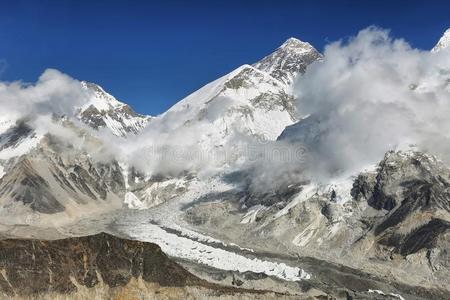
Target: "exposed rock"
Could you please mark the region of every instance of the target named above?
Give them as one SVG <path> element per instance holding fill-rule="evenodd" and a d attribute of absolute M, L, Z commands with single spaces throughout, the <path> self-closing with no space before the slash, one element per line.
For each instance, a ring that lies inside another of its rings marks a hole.
<path fill-rule="evenodd" d="M 5 166 L 5 174 L 0 180 L 0 191 L 1 197 L 0 206 L 7 210 L 1 212 L 13 215 L 23 213 L 23 209 L 38 213 L 51 214 L 62 212 L 68 207 L 93 203 L 99 204 L 99 208 L 103 206 L 120 207 L 125 191 L 125 181 L 120 167 L 114 159 L 104 162 L 94 161 L 85 150 L 76 148 L 55 136 L 48 134 L 40 140 L 35 149 L 19 157 L 10 159 Z M 83 138 L 87 148 L 94 147 L 99 148 L 98 142 L 90 136 L 79 133 Z M 69 126 L 66 130 L 71 130 Z"/>
<path fill-rule="evenodd" d="M 226 298 L 271 299 L 284 295 L 261 291 L 242 290 L 215 285 L 198 278 L 168 258 L 157 245 L 143 242 L 122 239 L 104 233 L 91 236 L 50 241 L 28 240 L 0 240 L 0 293 L 4 297 L 26 299 L 49 299 L 53 297 L 60 299 L 86 299 L 95 296 L 96 299 L 190 299 Z M 283 296 L 290 298 L 287 294 Z"/>

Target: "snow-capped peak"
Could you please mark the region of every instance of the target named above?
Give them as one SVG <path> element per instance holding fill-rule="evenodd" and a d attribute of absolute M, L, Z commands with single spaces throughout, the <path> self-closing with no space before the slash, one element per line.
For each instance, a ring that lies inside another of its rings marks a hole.
<path fill-rule="evenodd" d="M 292 51 L 298 54 L 308 53 L 308 52 L 312 51 L 316 51 L 314 47 L 309 43 L 308 42 L 304 42 L 296 38 L 291 37 L 282 44 L 278 49 L 282 49 Z"/>
<path fill-rule="evenodd" d="M 450 28 L 446 30 L 443 35 L 438 42 L 433 48 L 431 51 L 431 52 L 435 53 L 447 48 L 450 46 Z"/>
<path fill-rule="evenodd" d="M 130 106 L 117 100 L 117 99 L 105 91 L 103 88 L 96 84 L 84 81 L 80 82 L 84 89 L 90 93 L 89 100 L 86 104 L 81 107 L 78 116 L 82 121 L 95 129 L 106 127 L 110 129 L 112 133 L 118 136 L 125 136 L 130 133 L 138 133 L 141 129 L 145 127 L 151 118 L 150 116 L 140 115 L 133 111 Z"/>
<path fill-rule="evenodd" d="M 281 81 L 287 85 L 291 85 L 294 80 L 299 74 L 303 74 L 306 70 L 306 67 L 313 62 L 321 58 L 321 54 L 310 44 L 295 38 L 289 38 L 279 47 L 272 53 L 253 65 L 256 68 L 269 74 L 276 79 Z"/>
<path fill-rule="evenodd" d="M 92 93 L 92 96 L 90 97 L 90 101 L 83 106 L 82 109 L 83 110 L 87 109 L 89 106 L 93 105 L 100 111 L 105 111 L 123 106 L 124 104 L 119 101 L 111 95 L 105 91 L 102 87 L 96 84 L 85 81 L 81 81 L 82 88 Z"/>

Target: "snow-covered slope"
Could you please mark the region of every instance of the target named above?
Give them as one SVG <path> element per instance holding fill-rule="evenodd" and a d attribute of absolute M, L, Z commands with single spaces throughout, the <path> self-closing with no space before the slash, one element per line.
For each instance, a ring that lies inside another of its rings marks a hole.
<path fill-rule="evenodd" d="M 285 126 L 295 121 L 295 114 L 292 96 L 286 93 L 285 85 L 264 72 L 260 71 L 249 65 L 243 65 L 225 76 L 207 85 L 178 103 L 161 116 L 162 122 L 170 124 L 173 129 L 182 126 L 191 126 L 199 122 L 205 122 L 211 125 L 210 130 L 206 135 L 218 135 L 213 138 L 216 142 L 221 142 L 235 131 L 246 134 L 259 136 L 269 139 L 275 139 Z"/>
<path fill-rule="evenodd" d="M 307 65 L 320 58 L 320 54 L 309 44 L 292 38 L 287 41 L 273 53 L 254 65 L 244 65 L 234 70 L 228 74 L 210 83 L 183 99 L 158 118 L 156 124 L 163 124 L 165 128 L 176 129 L 201 123 L 208 124 L 208 129 L 199 134 L 199 142 L 203 145 L 207 144 L 212 147 L 223 145 L 236 133 L 263 139 L 275 140 L 285 127 L 296 121 L 296 114 L 293 102 L 293 97 L 290 93 L 290 85 L 295 77 L 305 71 Z"/>
<path fill-rule="evenodd" d="M 81 83 L 83 88 L 90 92 L 90 101 L 81 107 L 78 116 L 82 121 L 95 129 L 97 129 L 105 127 L 111 130 L 112 133 L 118 136 L 125 136 L 131 133 L 136 134 L 147 125 L 151 118 L 150 116 L 140 115 L 133 111 L 130 106 L 119 101 L 99 86 L 95 84 L 84 81 Z"/>
<path fill-rule="evenodd" d="M 2 133 L 0 133 L 0 161 L 20 156 L 27 153 L 36 146 L 41 139 L 43 135 L 34 131 L 30 126 L 23 122 L 18 122 L 17 124 L 13 124 L 7 129 Z"/>
<path fill-rule="evenodd" d="M 450 45 L 450 28 L 446 30 L 443 35 L 438 42 L 431 51 L 431 52 L 435 53 L 440 51 L 444 49 L 447 49 Z"/>

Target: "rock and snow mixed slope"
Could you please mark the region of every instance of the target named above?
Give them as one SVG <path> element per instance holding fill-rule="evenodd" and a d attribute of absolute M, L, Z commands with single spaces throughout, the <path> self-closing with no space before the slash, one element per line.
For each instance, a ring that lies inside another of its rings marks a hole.
<path fill-rule="evenodd" d="M 107 128 L 115 135 L 120 136 L 125 136 L 129 134 L 137 134 L 147 125 L 151 118 L 151 117 L 138 114 L 132 110 L 130 106 L 119 101 L 99 86 L 95 84 L 84 81 L 81 83 L 83 88 L 90 92 L 89 102 L 80 108 L 78 115 L 81 121 L 94 128 L 94 129 Z"/>
<path fill-rule="evenodd" d="M 81 107 L 74 107 L 77 113 L 76 117 L 81 121 L 90 127 L 97 130 L 103 128 L 110 131 L 114 135 L 122 137 L 132 134 L 138 134 L 148 123 L 152 117 L 141 115 L 136 113 L 126 104 L 122 103 L 106 92 L 98 85 L 86 82 L 81 82 L 82 89 L 86 91 L 88 101 Z M 13 119 L 8 116 L 0 116 L 0 167 L 3 161 L 26 154 L 36 148 L 41 140 L 47 133 L 44 127 L 37 129 L 33 126 L 29 124 L 33 117 L 22 119 Z M 66 116 L 54 116 L 55 126 L 60 126 L 65 122 L 59 122 L 58 119 L 65 120 Z"/>
<path fill-rule="evenodd" d="M 159 204 L 179 194 L 189 192 L 186 186 L 189 181 L 184 178 L 155 181 L 144 177 L 128 178 L 129 171 L 125 165 L 119 165 L 114 159 L 98 163 L 91 157 L 92 151 L 102 151 L 102 141 L 95 138 L 88 128 L 83 129 L 77 125 L 77 120 L 63 117 L 54 116 L 52 126 L 60 127 L 67 134 L 73 135 L 73 140 L 60 138 L 43 130 L 38 131 L 26 120 L 2 120 L 0 138 L 0 164 L 2 168 L 1 190 L 2 206 L 12 208 L 22 207 L 18 211 L 33 211 L 46 214 L 57 213 L 87 204 L 117 203 L 117 199 L 130 201 L 142 208 L 145 203 Z M 248 65 L 243 65 L 232 72 L 207 85 L 178 103 L 165 113 L 153 119 L 150 126 L 174 131 L 180 128 L 194 128 L 199 124 L 205 125 L 206 130 L 197 136 L 193 143 L 201 144 L 206 150 L 222 146 L 241 135 L 251 138 L 275 140 L 285 127 L 296 120 L 293 98 L 289 93 L 289 84 L 268 74 L 278 68 L 293 78 L 305 70 L 306 64 L 314 61 L 310 56 L 315 50 L 309 46 L 307 52 L 304 48 L 306 44 L 297 40 L 290 39 L 272 54 L 274 66 L 270 69 L 265 69 L 271 59 L 266 58 L 259 68 Z M 149 123 L 150 117 L 134 113 L 128 105 L 120 102 L 97 85 L 86 82 L 81 82 L 82 89 L 88 94 L 88 100 L 83 106 L 76 109 L 76 117 L 93 129 L 105 128 L 120 137 L 138 133 Z M 296 63 L 302 67 L 297 69 L 293 68 Z M 174 180 L 181 183 L 173 185 Z M 154 201 L 155 197 L 161 200 Z"/>
<path fill-rule="evenodd" d="M 271 75 L 272 77 L 277 79 L 288 85 L 292 84 L 299 74 L 303 74 L 306 70 L 307 66 L 313 62 L 321 58 L 321 54 L 310 44 L 299 40 L 295 38 L 290 38 L 284 43 L 273 53 L 265 57 L 261 60 L 253 65 L 254 67 Z"/>

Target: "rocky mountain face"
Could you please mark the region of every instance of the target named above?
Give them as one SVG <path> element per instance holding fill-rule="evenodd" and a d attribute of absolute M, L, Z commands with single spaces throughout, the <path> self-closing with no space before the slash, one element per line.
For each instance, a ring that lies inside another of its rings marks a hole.
<path fill-rule="evenodd" d="M 385 216 L 373 224 L 373 232 L 379 244 L 386 247 L 390 252 L 404 256 L 404 257 L 424 251 L 429 259 L 430 268 L 434 268 L 431 256 L 438 261 L 443 258 L 437 265 L 447 264 L 446 257 L 442 252 L 449 241 L 450 202 L 449 186 L 450 170 L 435 158 L 419 152 L 408 154 L 397 152 L 389 152 L 380 164 L 376 174 L 368 174 L 364 173 L 358 176 L 354 183 L 352 194 L 356 201 L 367 201 L 368 205 L 378 211 L 385 211 Z"/>
<path fill-rule="evenodd" d="M 67 139 L 50 134 L 45 134 L 30 147 L 24 149 L 23 153 L 18 153 L 16 144 L 30 146 L 29 142 L 21 141 L 34 136 L 33 130 L 25 123 L 20 123 L 11 129 L 10 134 L 5 135 L 4 151 L 14 150 L 12 157 L 1 161 L 3 172 L 0 177 L 1 208 L 0 213 L 6 223 L 29 224 L 44 222 L 39 216 L 35 221 L 34 218 L 42 214 L 49 215 L 55 215 L 54 221 L 74 218 L 90 214 L 122 207 L 125 190 L 125 182 L 121 167 L 115 160 L 108 160 L 101 162 L 92 158 L 93 153 L 87 149 L 98 149 L 102 147 L 101 141 L 91 136 L 85 131 L 78 128 L 69 121 L 61 121 L 60 126 L 73 135 L 73 139 Z M 82 140 L 82 145 L 73 146 L 77 139 Z"/>
<path fill-rule="evenodd" d="M 137 114 L 127 105 L 118 101 L 97 85 L 81 81 L 82 88 L 86 91 L 89 100 L 83 107 L 77 108 L 76 120 L 63 116 L 53 116 L 52 124 L 63 136 L 58 136 L 35 128 L 32 118 L 19 120 L 3 120 L 0 129 L 0 201 L 2 209 L 0 214 L 10 221 L 24 224 L 34 222 L 35 214 L 57 214 L 64 218 L 70 219 L 94 212 L 121 208 L 126 191 L 126 186 L 123 171 L 116 160 L 107 158 L 103 161 L 92 157 L 96 151 L 100 151 L 104 146 L 102 141 L 94 137 L 95 133 L 88 129 L 98 130 L 103 128 L 120 137 L 137 134 L 150 122 L 150 117 Z M 90 126 L 86 128 L 80 127 L 79 120 Z"/>
<path fill-rule="evenodd" d="M 269 74 L 273 77 L 288 85 L 292 84 L 293 82 L 299 74 L 303 74 L 306 70 L 307 66 L 313 62 L 318 60 L 321 58 L 321 54 L 310 44 L 299 40 L 295 38 L 290 38 L 284 43 L 273 53 L 265 57 L 260 61 L 252 65 L 256 68 Z"/>
<path fill-rule="evenodd" d="M 92 236 L 51 241 L 13 240 L 1 240 L 1 267 L 3 271 L 0 280 L 1 293 L 5 296 L 33 296 L 57 294 L 85 293 L 92 294 L 89 290 L 101 286 L 105 287 L 105 293 L 110 289 L 114 296 L 114 288 L 120 293 L 120 288 L 124 287 L 122 292 L 126 291 L 125 287 L 133 280 L 140 281 L 145 284 L 150 283 L 170 287 L 177 287 L 200 284 L 201 280 L 197 279 L 182 268 L 169 260 L 161 251 L 157 245 L 135 241 L 124 240 L 105 234 L 100 234 Z"/>

